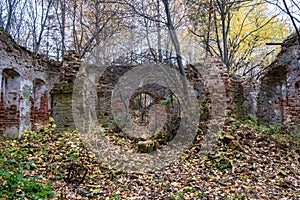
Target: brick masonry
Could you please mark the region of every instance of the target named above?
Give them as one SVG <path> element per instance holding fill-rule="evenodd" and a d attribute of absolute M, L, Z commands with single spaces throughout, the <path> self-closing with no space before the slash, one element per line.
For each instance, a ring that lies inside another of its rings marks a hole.
<path fill-rule="evenodd" d="M 0 135 L 13 136 L 18 136 L 25 128 L 34 128 L 38 124 L 46 124 L 50 115 L 50 92 L 53 88 L 54 84 L 58 80 L 60 64 L 41 55 L 35 54 L 16 44 L 8 34 L 1 30 L 0 31 L 0 92 L 1 96 L 0 103 Z"/>
<path fill-rule="evenodd" d="M 300 79 L 300 45 L 296 45 L 289 46 L 284 46 L 273 63 L 270 65 L 261 79 L 261 88 L 258 97 L 258 110 L 257 115 L 262 123 L 282 123 L 288 127 L 296 125 L 300 125 L 300 91 L 299 87 Z"/>
<path fill-rule="evenodd" d="M 75 126 L 72 113 L 72 101 L 73 85 L 78 71 L 81 66 L 81 61 L 78 54 L 74 51 L 66 51 L 63 61 L 63 65 L 61 66 L 60 75 L 58 82 L 54 84 L 54 86 L 51 92 L 51 100 L 52 98 L 51 105 L 51 114 L 54 119 L 57 126 L 57 130 L 75 129 Z"/>
<path fill-rule="evenodd" d="M 16 44 L 8 34 L 0 30 L 0 135 L 17 136 L 26 128 L 34 129 L 38 125 L 46 125 L 50 116 L 54 117 L 59 130 L 75 128 L 72 112 L 72 96 L 76 75 L 81 67 L 81 61 L 78 55 L 73 51 L 66 52 L 63 62 L 56 62 L 38 54 L 34 54 Z M 259 82 L 247 78 L 225 73 L 225 66 L 218 59 L 210 59 L 207 66 L 209 71 L 212 65 L 217 66 L 220 71 L 214 74 L 223 82 L 226 93 L 226 107 L 228 115 L 239 118 L 246 118 L 252 115 L 257 116 L 262 123 L 283 123 L 287 125 L 293 124 L 300 125 L 300 103 L 299 99 L 300 91 L 300 52 L 299 45 L 283 47 L 277 58 L 268 68 Z M 111 99 L 112 92 L 120 77 L 136 66 L 123 65 L 125 66 L 109 66 L 97 83 L 90 83 L 97 86 L 92 100 L 97 102 L 95 106 L 95 112 L 100 123 L 107 124 L 112 120 Z M 203 106 L 203 102 L 209 104 L 216 96 L 212 97 L 208 88 L 198 70 L 200 63 L 186 66 L 187 77 L 199 101 L 199 106 Z M 167 88 L 153 84 L 142 87 L 134 93 L 133 98 L 139 95 L 148 95 L 156 102 L 167 99 L 170 93 Z M 133 99 L 130 104 L 131 109 L 135 107 Z M 206 120 L 209 114 L 201 119 Z"/>

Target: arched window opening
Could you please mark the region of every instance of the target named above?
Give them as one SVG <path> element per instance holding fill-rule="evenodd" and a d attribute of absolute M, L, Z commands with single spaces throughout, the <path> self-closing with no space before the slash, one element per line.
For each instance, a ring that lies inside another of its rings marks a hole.
<path fill-rule="evenodd" d="M 150 109 L 154 102 L 154 101 L 153 97 L 146 93 L 140 93 L 135 96 L 135 97 L 131 99 L 131 104 L 130 106 L 131 110 L 131 115 L 134 122 L 140 125 L 146 125 L 150 122 L 150 118 L 149 113 Z"/>
<path fill-rule="evenodd" d="M 3 69 L 2 74 L 2 85 L 1 83 L 2 88 L 1 89 L 3 97 L 5 107 L 7 108 L 13 106 L 14 106 L 18 107 L 19 103 L 20 91 L 20 82 L 21 78 L 19 73 L 16 70 L 12 69 Z"/>
<path fill-rule="evenodd" d="M 34 107 L 39 108 L 41 107 L 41 102 L 42 98 L 46 95 L 47 90 L 46 85 L 44 81 L 40 79 L 35 79 L 34 82 L 33 87 L 34 103 Z"/>

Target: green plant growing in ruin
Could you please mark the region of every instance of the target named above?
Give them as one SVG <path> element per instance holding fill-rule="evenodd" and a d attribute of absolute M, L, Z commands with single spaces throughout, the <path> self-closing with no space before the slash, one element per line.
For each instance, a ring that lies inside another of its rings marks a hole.
<path fill-rule="evenodd" d="M 168 99 L 162 100 L 161 99 L 160 104 L 164 106 L 168 106 L 172 104 L 174 102 L 178 100 L 176 97 L 177 96 L 171 95 L 169 96 L 171 97 L 166 98 Z"/>

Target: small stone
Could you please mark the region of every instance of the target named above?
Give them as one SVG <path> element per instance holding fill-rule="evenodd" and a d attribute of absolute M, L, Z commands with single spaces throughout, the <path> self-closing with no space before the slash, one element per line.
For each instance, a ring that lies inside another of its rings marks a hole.
<path fill-rule="evenodd" d="M 148 153 L 153 151 L 156 150 L 157 146 L 157 143 L 155 141 L 151 140 L 146 140 L 148 141 L 139 141 L 137 144 L 137 151 L 141 153 Z"/>

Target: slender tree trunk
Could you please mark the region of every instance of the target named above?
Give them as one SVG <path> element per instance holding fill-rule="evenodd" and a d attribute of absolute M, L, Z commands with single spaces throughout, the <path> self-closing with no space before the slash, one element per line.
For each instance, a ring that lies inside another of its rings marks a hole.
<path fill-rule="evenodd" d="M 160 22 L 157 22 L 157 31 L 158 47 L 157 45 L 158 49 L 158 62 L 161 63 L 163 62 L 162 48 L 161 45 L 162 40 L 160 39 L 162 39 L 161 30 L 161 26 Z M 160 21 L 160 0 L 157 0 L 157 13 Z"/>
<path fill-rule="evenodd" d="M 7 22 L 5 27 L 5 31 L 8 32 L 10 31 L 11 24 L 11 20 L 13 13 L 13 9 L 11 0 L 9 0 L 8 3 L 8 9 L 7 18 Z"/>
<path fill-rule="evenodd" d="M 61 48 L 61 53 L 62 59 L 64 58 L 65 48 L 66 48 L 65 45 L 65 28 L 66 22 L 65 24 L 66 11 L 65 6 L 66 8 L 66 1 L 64 0 L 62 0 L 61 5 L 61 13 L 62 17 L 61 30 L 61 44 L 62 42 L 61 46 L 62 50 Z"/>
<path fill-rule="evenodd" d="M 188 109 L 190 107 L 190 103 L 188 93 L 189 90 L 188 89 L 187 78 L 184 67 L 182 57 L 180 45 L 176 31 L 171 17 L 169 0 L 162 0 L 163 3 L 165 8 L 165 11 L 167 19 L 167 25 L 171 39 L 172 42 L 175 49 L 176 54 L 176 58 L 180 73 L 182 75 L 182 79 L 183 89 L 184 94 L 183 94 L 186 101 L 183 101 L 187 104 L 186 105 Z"/>
<path fill-rule="evenodd" d="M 209 42 L 210 44 L 210 38 L 211 24 L 213 8 L 212 0 L 210 0 L 209 4 L 208 23 L 208 28 L 206 37 L 205 48 L 206 48 L 205 57 L 206 58 L 208 57 L 208 53 L 210 52 Z"/>
<path fill-rule="evenodd" d="M 226 0 L 222 0 L 221 5 L 221 19 L 222 27 L 223 49 L 223 61 L 226 66 L 228 71 L 229 71 L 228 54 L 228 49 L 227 36 L 226 15 L 227 15 L 226 8 Z"/>
<path fill-rule="evenodd" d="M 289 15 L 289 16 L 291 20 L 297 35 L 298 39 L 298 44 L 300 44 L 300 33 L 298 28 L 295 22 L 294 18 L 290 12 L 290 11 L 286 3 L 286 0 L 283 0 L 284 5 L 288 15 Z"/>
<path fill-rule="evenodd" d="M 171 39 L 173 45 L 175 49 L 176 54 L 176 58 L 179 69 L 180 72 L 182 76 L 186 78 L 185 70 L 184 69 L 182 57 L 181 50 L 177 34 L 175 30 L 171 16 L 169 4 L 169 0 L 162 0 L 163 4 L 164 3 L 166 15 L 167 17 L 167 25 Z"/>

